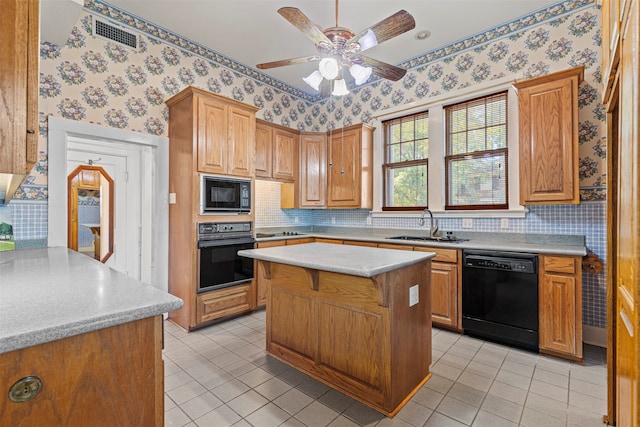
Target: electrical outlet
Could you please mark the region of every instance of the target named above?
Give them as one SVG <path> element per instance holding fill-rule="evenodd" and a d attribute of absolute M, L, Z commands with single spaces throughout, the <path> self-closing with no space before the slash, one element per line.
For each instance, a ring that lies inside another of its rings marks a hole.
<path fill-rule="evenodd" d="M 473 219 L 469 218 L 463 218 L 462 223 L 462 228 L 472 228 L 473 226 Z"/>
<path fill-rule="evenodd" d="M 176 193 L 169 193 L 169 204 L 176 204 Z"/>
<path fill-rule="evenodd" d="M 419 303 L 419 285 L 417 284 L 409 288 L 409 305 L 410 307 L 415 305 Z"/>
<path fill-rule="evenodd" d="M 294 223 L 298 223 L 299 221 L 299 220 L 298 216 L 295 216 L 294 219 Z"/>
<path fill-rule="evenodd" d="M 502 218 L 501 221 L 501 228 L 504 229 L 508 229 L 509 227 L 509 219 L 507 218 Z"/>
<path fill-rule="evenodd" d="M 331 224 L 336 224 L 336 219 L 335 217 L 331 217 Z"/>
<path fill-rule="evenodd" d="M 366 224 L 368 225 L 372 225 L 372 219 L 369 215 L 366 219 Z"/>

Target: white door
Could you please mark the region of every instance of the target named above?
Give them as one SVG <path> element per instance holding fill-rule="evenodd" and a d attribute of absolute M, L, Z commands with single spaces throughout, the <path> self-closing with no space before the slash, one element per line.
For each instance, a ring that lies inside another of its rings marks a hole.
<path fill-rule="evenodd" d="M 73 151 L 83 152 L 94 160 L 102 155 L 126 157 L 128 174 L 126 203 L 114 202 L 120 205 L 126 204 L 128 210 L 131 202 L 136 202 L 141 210 L 140 214 L 125 215 L 125 220 L 117 220 L 118 224 L 126 220 L 129 231 L 125 238 L 138 237 L 141 226 L 142 234 L 141 262 L 134 263 L 139 269 L 140 279 L 166 292 L 168 288 L 168 181 L 168 138 L 53 117 L 48 118 L 49 199 L 48 204 L 48 246 L 67 247 L 67 165 L 68 145 L 73 145 Z M 127 250 L 137 247 L 137 239 L 132 243 L 125 243 Z M 138 160 L 130 160 L 130 150 L 138 153 Z M 137 222 L 133 227 L 130 218 L 137 218 Z M 133 182 L 139 182 L 138 186 L 132 189 Z M 123 267 L 124 272 L 132 269 L 129 267 Z"/>
<path fill-rule="evenodd" d="M 114 227 L 113 254 L 105 264 L 136 279 L 141 279 L 141 178 L 140 174 L 141 166 L 141 155 L 138 147 L 129 147 L 115 143 L 106 144 L 102 141 L 95 141 L 71 137 L 68 142 L 67 151 L 67 175 L 78 166 L 90 164 L 102 167 L 111 177 L 114 181 Z"/>

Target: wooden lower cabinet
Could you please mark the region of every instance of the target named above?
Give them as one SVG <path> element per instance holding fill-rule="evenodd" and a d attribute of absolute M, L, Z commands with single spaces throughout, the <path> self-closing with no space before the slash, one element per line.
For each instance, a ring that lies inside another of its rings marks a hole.
<path fill-rule="evenodd" d="M 266 330 L 267 352 L 277 358 L 384 414 L 393 416 L 428 379 L 431 359 L 431 335 L 429 279 L 427 273 L 430 260 L 371 278 L 359 277 L 308 269 L 277 263 L 269 263 L 270 285 Z M 409 287 L 418 286 L 419 304 L 409 305 Z"/>
<path fill-rule="evenodd" d="M 0 403 L 0 426 L 144 426 L 155 427 L 164 425 L 164 363 L 162 359 L 163 328 L 161 315 L 147 318 L 9 352 L 0 355 L 0 387 L 3 393 Z M 19 403 L 10 401 L 8 395 L 9 389 L 19 380 L 29 376 L 37 376 L 42 382 L 41 391 L 31 400 Z"/>
<path fill-rule="evenodd" d="M 539 260 L 540 265 L 539 288 L 539 346 L 541 352 L 548 353 L 571 359 L 581 360 L 583 352 L 582 339 L 582 288 L 581 261 L 580 257 L 568 256 L 556 256 L 540 255 Z"/>
<path fill-rule="evenodd" d="M 438 248 L 418 246 L 415 246 L 413 250 L 418 251 L 434 252 L 437 256 L 432 260 L 431 277 L 432 321 L 435 326 L 450 328 L 460 331 L 462 330 L 461 305 L 461 266 L 458 262 L 459 256 L 459 251 L 455 249 Z"/>
<path fill-rule="evenodd" d="M 196 311 L 197 323 L 201 324 L 227 316 L 233 315 L 252 310 L 255 306 L 255 296 L 252 283 L 244 285 L 240 285 L 213 291 L 207 293 L 201 294 L 196 297 Z"/>

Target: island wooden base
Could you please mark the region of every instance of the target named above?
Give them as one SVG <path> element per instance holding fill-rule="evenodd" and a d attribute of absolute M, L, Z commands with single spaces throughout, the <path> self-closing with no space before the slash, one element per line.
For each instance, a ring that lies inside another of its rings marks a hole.
<path fill-rule="evenodd" d="M 430 377 L 431 342 L 430 259 L 417 264 L 369 278 L 359 277 L 261 261 L 268 282 L 266 340 L 269 354 L 320 381 L 388 416 L 394 416 Z M 418 302 L 410 307 L 410 291 L 411 287 L 418 292 Z"/>
<path fill-rule="evenodd" d="M 6 353 L 0 355 L 0 385 L 3 393 L 0 402 L 0 426 L 143 426 L 156 427 L 164 425 L 164 363 L 162 359 L 162 315 L 143 319 Z M 42 382 L 41 391 L 31 400 L 19 403 L 8 400 L 8 391 L 13 384 L 26 376 L 38 376 Z"/>

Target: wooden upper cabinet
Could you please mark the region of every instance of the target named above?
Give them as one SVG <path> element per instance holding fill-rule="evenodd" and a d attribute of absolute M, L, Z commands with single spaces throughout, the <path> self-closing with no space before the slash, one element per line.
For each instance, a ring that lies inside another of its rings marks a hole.
<path fill-rule="evenodd" d="M 225 174 L 227 173 L 227 163 L 228 135 L 227 123 L 229 107 L 228 106 L 205 97 L 198 97 L 198 122 L 197 145 L 198 170 L 202 172 Z"/>
<path fill-rule="evenodd" d="M 519 82 L 514 84 L 518 91 L 519 109 L 520 192 L 520 201 L 521 205 L 546 204 L 579 204 L 579 194 L 578 125 L 578 86 L 583 78 L 584 66 Z"/>
<path fill-rule="evenodd" d="M 194 149 L 197 154 L 197 171 L 204 173 L 250 177 L 254 174 L 253 164 L 255 145 L 255 112 L 257 108 L 243 103 L 192 87 L 187 88 L 167 101 L 169 108 L 191 98 L 193 107 Z"/>
<path fill-rule="evenodd" d="M 291 132 L 275 129 L 274 134 L 272 172 L 273 178 L 288 181 L 295 181 L 297 177 L 298 165 L 298 135 Z"/>
<path fill-rule="evenodd" d="M 254 171 L 254 166 L 253 162 L 255 150 L 255 112 L 231 106 L 229 110 L 229 151 L 227 173 L 236 176 L 253 177 Z"/>
<path fill-rule="evenodd" d="M 271 178 L 272 174 L 272 148 L 273 144 L 272 137 L 272 130 L 268 125 L 264 124 L 259 120 L 257 120 L 256 125 L 255 150 L 255 177 Z"/>
<path fill-rule="evenodd" d="M 268 178 L 288 182 L 293 182 L 297 179 L 298 167 L 298 132 L 288 128 L 258 119 L 256 126 L 256 143 L 255 158 L 256 166 L 255 173 L 256 177 Z"/>
<path fill-rule="evenodd" d="M 38 86 L 39 30 L 39 0 L 8 0 L 2 2 L 2 12 L 0 16 L 0 85 L 0 165 L 0 173 L 25 175 L 30 173 L 37 159 L 38 117 Z"/>
<path fill-rule="evenodd" d="M 324 207 L 326 204 L 326 197 L 327 179 L 326 171 L 327 165 L 326 161 L 327 157 L 327 139 L 326 134 L 316 133 L 301 133 L 300 138 L 300 160 L 299 191 L 299 207 Z"/>
<path fill-rule="evenodd" d="M 362 123 L 341 129 L 335 130 L 331 133 L 328 150 L 328 156 L 329 160 L 327 177 L 327 207 L 334 208 L 372 208 L 373 166 L 373 134 L 374 128 Z"/>

